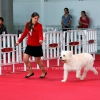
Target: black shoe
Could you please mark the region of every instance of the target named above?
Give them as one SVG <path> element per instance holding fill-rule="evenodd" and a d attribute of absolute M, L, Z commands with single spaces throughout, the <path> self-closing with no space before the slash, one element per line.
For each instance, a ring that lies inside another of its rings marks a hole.
<path fill-rule="evenodd" d="M 34 73 L 30 74 L 29 76 L 25 76 L 25 78 L 29 78 L 29 77 L 34 75 Z"/>
<path fill-rule="evenodd" d="M 46 71 L 44 76 L 40 76 L 40 78 L 46 78 L 44 77 L 48 74 L 47 73 Z"/>

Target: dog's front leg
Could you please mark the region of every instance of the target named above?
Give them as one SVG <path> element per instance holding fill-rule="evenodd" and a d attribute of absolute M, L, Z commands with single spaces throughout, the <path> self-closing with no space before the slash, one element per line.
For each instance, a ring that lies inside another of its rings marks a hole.
<path fill-rule="evenodd" d="M 76 73 L 76 77 L 78 78 L 82 77 L 80 75 L 81 71 L 79 70 L 77 70 Z"/>
<path fill-rule="evenodd" d="M 64 70 L 64 74 L 63 79 L 61 82 L 66 82 L 68 75 L 68 70 Z"/>

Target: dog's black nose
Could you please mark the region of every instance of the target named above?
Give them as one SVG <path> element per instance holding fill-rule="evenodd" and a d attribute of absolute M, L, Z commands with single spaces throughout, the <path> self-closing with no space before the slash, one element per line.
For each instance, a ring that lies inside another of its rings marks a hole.
<path fill-rule="evenodd" d="M 59 58 L 62 59 L 62 57 Z"/>

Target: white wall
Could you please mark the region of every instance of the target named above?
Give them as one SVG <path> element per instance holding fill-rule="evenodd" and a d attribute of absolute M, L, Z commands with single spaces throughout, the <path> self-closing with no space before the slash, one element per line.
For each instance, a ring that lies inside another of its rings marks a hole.
<path fill-rule="evenodd" d="M 78 21 L 80 16 L 80 12 L 83 10 L 85 10 L 86 11 L 88 16 L 90 17 L 91 21 L 91 26 L 93 26 L 98 27 L 96 26 L 100 25 L 100 10 L 99 12 L 100 6 L 100 1 L 68 1 L 64 2 L 45 2 L 44 5 L 44 16 L 45 14 L 44 21 L 45 25 L 60 25 L 61 21 L 61 18 L 64 12 L 63 11 L 64 7 L 68 7 L 71 15 L 73 16 L 73 25 L 71 26 L 76 26 L 78 25 Z M 29 21 L 31 13 L 35 11 L 37 11 L 40 15 L 41 11 L 40 2 L 34 2 L 30 1 L 32 2 L 14 2 L 14 24 L 24 25 L 25 23 L 25 22 Z M 41 23 L 41 18 L 40 21 Z"/>
<path fill-rule="evenodd" d="M 1 0 L 0 1 L 0 17 L 2 16 L 2 12 L 1 9 L 2 11 L 1 6 Z"/>
<path fill-rule="evenodd" d="M 34 12 L 38 12 L 40 15 L 40 2 L 14 2 L 13 4 L 14 8 L 13 6 L 14 16 L 14 25 L 25 25 L 26 22 L 30 20 L 32 12 L 33 13 Z"/>
<path fill-rule="evenodd" d="M 63 14 L 63 9 L 64 7 L 68 7 L 71 15 L 73 16 L 73 26 L 75 26 L 79 23 L 78 22 L 80 16 L 80 12 L 83 10 L 84 10 L 88 13 L 87 14 L 90 18 L 91 22 L 91 26 L 95 26 L 100 25 L 100 16 L 99 18 L 100 14 L 100 10 L 99 12 L 100 8 L 100 1 L 94 2 L 96 1 L 80 1 L 82 2 L 78 1 L 74 1 L 72 2 L 69 1 L 65 2 L 46 2 L 45 5 L 45 12 L 46 16 L 45 21 L 46 23 L 44 24 L 49 25 L 60 25 L 61 17 Z"/>
<path fill-rule="evenodd" d="M 93 0 L 47 0 L 47 2 L 56 2 L 54 1 L 58 2 L 61 1 L 59 2 L 66 1 L 95 1 Z M 100 1 L 100 0 L 94 0 L 96 1 Z"/>
<path fill-rule="evenodd" d="M 94 1 L 94 0 L 45 0 L 43 1 L 50 2 L 54 2 L 52 1 L 56 2 L 54 1 L 58 2 L 61 1 L 59 2 L 66 1 Z M 22 1 L 20 2 L 24 1 L 23 2 L 29 1 L 27 2 L 32 1 L 36 1 L 37 2 L 41 0 L 14 0 L 12 1 L 17 2 Z M 99 1 L 100 0 L 96 0 L 95 1 Z"/>
<path fill-rule="evenodd" d="M 29 1 L 34 2 L 39 2 L 41 0 L 13 0 L 13 2 L 31 2 Z"/>

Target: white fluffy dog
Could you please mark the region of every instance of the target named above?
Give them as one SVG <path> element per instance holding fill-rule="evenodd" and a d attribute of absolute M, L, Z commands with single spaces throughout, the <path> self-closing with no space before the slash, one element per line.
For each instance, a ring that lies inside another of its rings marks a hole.
<path fill-rule="evenodd" d="M 84 80 L 84 78 L 85 78 L 88 71 L 90 70 L 94 72 L 94 74 L 98 75 L 98 73 L 96 69 L 95 68 L 94 66 L 93 68 L 94 60 L 94 59 L 91 54 L 87 53 L 75 54 L 74 56 L 73 53 L 70 51 L 62 51 L 60 58 L 64 64 L 63 68 L 64 66 L 64 74 L 62 82 L 66 82 L 67 81 L 68 73 L 68 72 L 74 70 L 72 71 L 76 71 L 76 77 L 80 79 L 80 80 Z M 81 73 L 82 67 L 84 70 L 84 71 L 82 75 L 80 75 Z"/>

